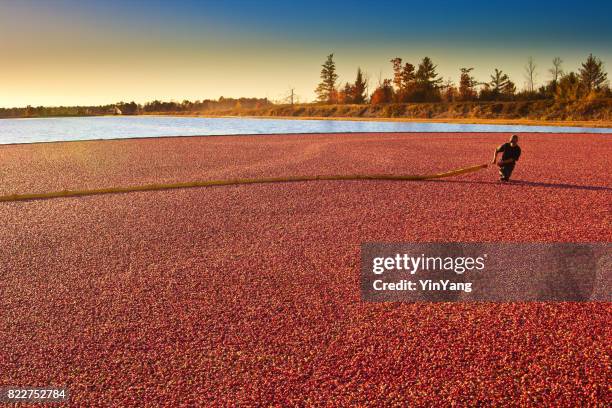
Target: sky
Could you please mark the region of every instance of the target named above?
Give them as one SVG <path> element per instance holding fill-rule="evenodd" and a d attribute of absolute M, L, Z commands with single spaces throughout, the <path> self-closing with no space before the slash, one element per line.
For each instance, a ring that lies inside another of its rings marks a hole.
<path fill-rule="evenodd" d="M 521 88 L 524 84 L 524 64 L 531 55 L 537 66 L 536 83 L 541 84 L 550 79 L 549 70 L 553 56 L 561 56 L 565 71 L 576 70 L 591 52 L 602 60 L 608 72 L 612 63 L 612 1 L 602 1 L 466 1 L 306 1 L 227 0 L 219 1 L 146 1 L 0 0 L 0 107 L 26 106 L 95 105 L 127 101 L 216 99 L 220 97 L 266 97 L 272 100 L 283 99 L 293 87 L 301 102 L 313 101 L 323 60 L 333 52 L 341 82 L 353 81 L 358 67 L 366 71 L 371 90 L 383 78 L 391 77 L 390 59 L 398 56 L 415 65 L 425 56 L 432 58 L 443 78 L 458 82 L 460 67 L 474 67 L 473 75 L 480 81 L 488 80 L 494 68 L 501 68 Z"/>

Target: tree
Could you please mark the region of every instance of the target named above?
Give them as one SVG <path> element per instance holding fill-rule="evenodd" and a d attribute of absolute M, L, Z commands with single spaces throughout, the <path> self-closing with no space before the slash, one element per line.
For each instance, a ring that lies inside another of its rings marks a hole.
<path fill-rule="evenodd" d="M 516 92 L 516 87 L 514 83 L 509 79 L 508 79 L 502 89 L 502 94 L 505 98 L 506 99 L 512 99 L 514 96 Z"/>
<path fill-rule="evenodd" d="M 491 80 L 490 84 L 492 88 L 493 92 L 500 93 L 502 92 L 502 90 L 506 85 L 509 80 L 509 77 L 500 70 L 496 68 L 493 75 L 491 75 Z"/>
<path fill-rule="evenodd" d="M 318 97 L 318 100 L 322 102 L 333 103 L 335 102 L 336 87 L 336 83 L 338 76 L 336 73 L 336 68 L 332 52 L 327 58 L 322 67 L 320 76 L 321 80 L 315 91 Z"/>
<path fill-rule="evenodd" d="M 436 70 L 437 66 L 433 64 L 433 63 L 429 57 L 424 57 L 422 61 L 419 65 L 418 69 L 415 76 L 416 81 L 419 85 L 423 86 L 428 89 L 436 89 L 443 82 L 443 78 L 437 78 L 438 74 L 437 75 Z"/>
<path fill-rule="evenodd" d="M 354 86 L 350 84 L 347 82 L 344 87 L 344 88 L 339 91 L 338 94 L 338 103 L 343 104 L 349 104 L 354 103 L 353 97 L 354 91 Z"/>
<path fill-rule="evenodd" d="M 116 104 L 116 107 L 121 111 L 123 115 L 134 115 L 138 114 L 139 106 L 133 101 L 129 103 L 120 102 Z M 192 102 L 186 101 L 189 102 L 189 107 L 191 103 Z M 185 104 L 185 101 L 182 103 Z"/>
<path fill-rule="evenodd" d="M 443 100 L 443 101 L 448 102 L 455 102 L 456 99 L 458 95 L 458 90 L 454 83 L 453 83 L 451 79 L 447 79 L 441 87 L 441 92 Z"/>
<path fill-rule="evenodd" d="M 484 101 L 489 100 L 510 99 L 516 91 L 516 88 L 513 82 L 509 79 L 508 75 L 503 73 L 504 72 L 496 68 L 495 68 L 494 72 L 490 77 L 491 81 L 483 84 L 484 86 L 481 90 L 480 95 L 480 99 Z"/>
<path fill-rule="evenodd" d="M 552 61 L 552 67 L 548 71 L 551 76 L 551 80 L 546 84 L 539 89 L 540 94 L 547 98 L 551 98 L 555 96 L 559 80 L 564 74 L 562 67 L 563 60 L 559 57 L 554 57 Z"/>
<path fill-rule="evenodd" d="M 562 64 L 563 62 L 561 58 L 559 57 L 554 57 L 552 61 L 553 67 L 548 70 L 551 74 L 553 83 L 556 84 L 560 78 L 563 74 Z"/>
<path fill-rule="evenodd" d="M 475 68 L 460 68 L 461 72 L 459 84 L 459 96 L 462 101 L 473 101 L 476 97 L 476 92 L 474 88 L 478 84 L 474 77 L 469 74 Z"/>
<path fill-rule="evenodd" d="M 415 66 L 409 63 L 405 63 L 401 73 L 402 85 L 402 89 L 400 97 L 400 101 L 405 102 L 409 99 L 411 93 L 415 85 L 416 74 L 415 73 Z"/>
<path fill-rule="evenodd" d="M 527 63 L 524 68 L 525 72 L 525 78 L 527 82 L 526 90 L 529 92 L 534 92 L 535 88 L 536 70 L 537 67 L 534 61 L 533 57 L 529 56 Z"/>
<path fill-rule="evenodd" d="M 419 65 L 418 69 L 415 75 L 415 84 L 417 88 L 417 94 L 415 95 L 417 100 L 428 101 L 440 100 L 439 88 L 443 80 L 442 78 L 438 78 L 436 71 L 437 66 L 433 64 L 433 63 L 429 57 L 424 57 L 422 61 Z"/>
<path fill-rule="evenodd" d="M 415 78 L 415 66 L 409 63 L 405 63 L 402 67 L 402 58 L 396 57 L 390 61 L 393 65 L 394 76 L 392 81 L 395 87 L 396 94 L 396 100 L 399 102 L 406 102 L 410 92 L 413 87 Z"/>
<path fill-rule="evenodd" d="M 402 82 L 404 86 L 405 87 L 406 87 L 415 80 L 416 76 L 415 73 L 415 66 L 409 63 L 405 63 L 404 67 L 402 71 Z"/>
<path fill-rule="evenodd" d="M 578 99 L 581 95 L 581 82 L 579 77 L 575 72 L 570 72 L 570 73 L 561 77 L 558 84 L 556 91 L 555 98 L 559 100 L 574 100 Z"/>
<path fill-rule="evenodd" d="M 402 58 L 398 57 L 397 57 L 390 60 L 392 64 L 394 76 L 393 77 L 393 83 L 397 92 L 401 92 L 403 88 L 402 71 Z"/>
<path fill-rule="evenodd" d="M 600 91 L 607 81 L 607 74 L 604 70 L 602 61 L 590 54 L 586 62 L 582 63 L 582 66 L 579 71 L 580 82 L 584 89 L 587 95 L 592 91 Z"/>
<path fill-rule="evenodd" d="M 360 68 L 358 68 L 355 82 L 352 88 L 352 103 L 361 104 L 365 103 L 366 97 L 367 83 Z"/>
<path fill-rule="evenodd" d="M 373 93 L 371 97 L 371 104 L 375 105 L 380 104 L 389 103 L 393 101 L 394 92 L 391 84 L 391 80 L 385 78 L 379 85 Z"/>

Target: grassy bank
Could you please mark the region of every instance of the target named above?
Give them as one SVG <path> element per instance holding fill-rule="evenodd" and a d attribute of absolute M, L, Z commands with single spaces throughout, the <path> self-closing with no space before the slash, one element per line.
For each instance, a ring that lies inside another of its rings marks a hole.
<path fill-rule="evenodd" d="M 473 102 L 366 105 L 324 105 L 318 104 L 276 105 L 255 109 L 231 109 L 202 112 L 184 112 L 183 114 L 200 114 L 208 116 L 243 116 L 281 118 L 320 119 L 355 119 L 362 120 L 375 119 L 409 121 L 420 121 L 466 123 L 519 124 L 536 125 L 585 126 L 612 127 L 612 99 L 601 99 L 564 102 L 548 100 L 504 102 Z"/>

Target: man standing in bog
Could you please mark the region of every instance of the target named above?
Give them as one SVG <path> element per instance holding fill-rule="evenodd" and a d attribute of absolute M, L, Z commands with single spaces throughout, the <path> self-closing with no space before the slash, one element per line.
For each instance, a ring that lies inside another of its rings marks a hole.
<path fill-rule="evenodd" d="M 492 164 L 496 164 L 497 155 L 502 152 L 502 158 L 497 164 L 499 167 L 500 181 L 504 182 L 508 181 L 521 154 L 521 149 L 518 145 L 518 135 L 512 135 L 510 141 L 501 145 L 495 150 Z"/>

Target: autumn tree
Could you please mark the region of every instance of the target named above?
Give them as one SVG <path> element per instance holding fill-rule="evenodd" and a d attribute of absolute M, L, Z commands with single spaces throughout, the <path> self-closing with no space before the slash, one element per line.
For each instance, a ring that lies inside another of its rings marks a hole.
<path fill-rule="evenodd" d="M 445 102 L 454 102 L 457 98 L 459 93 L 457 88 L 450 78 L 441 86 L 441 92 L 442 100 Z"/>
<path fill-rule="evenodd" d="M 582 63 L 579 73 L 580 82 L 587 96 L 593 91 L 600 91 L 606 83 L 607 79 L 607 74 L 603 68 L 603 62 L 599 59 L 590 54 L 586 62 Z"/>
<path fill-rule="evenodd" d="M 371 99 L 371 105 L 381 104 L 393 102 L 394 92 L 392 84 L 392 81 L 388 79 L 384 79 L 375 90 L 372 94 Z"/>
<path fill-rule="evenodd" d="M 338 76 L 336 72 L 336 68 L 332 52 L 327 58 L 322 67 L 320 76 L 321 80 L 315 91 L 320 102 L 333 103 L 336 101 L 336 83 Z"/>
<path fill-rule="evenodd" d="M 570 74 L 564 75 L 560 78 L 556 89 L 555 98 L 559 100 L 574 100 L 579 99 L 582 93 L 581 90 L 581 81 L 579 76 L 573 72 L 568 73 Z"/>
<path fill-rule="evenodd" d="M 475 86 L 477 85 L 477 81 L 475 79 L 470 73 L 474 68 L 460 68 L 461 72 L 459 84 L 459 88 L 458 92 L 459 94 L 459 98 L 463 101 L 473 101 L 476 97 L 476 93 Z"/>
<path fill-rule="evenodd" d="M 349 104 L 354 103 L 353 98 L 354 88 L 355 87 L 347 82 L 343 88 L 339 91 L 338 92 L 338 98 L 337 102 L 341 104 Z"/>

